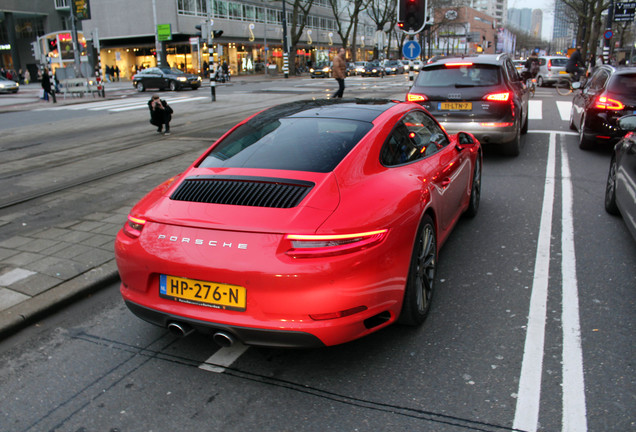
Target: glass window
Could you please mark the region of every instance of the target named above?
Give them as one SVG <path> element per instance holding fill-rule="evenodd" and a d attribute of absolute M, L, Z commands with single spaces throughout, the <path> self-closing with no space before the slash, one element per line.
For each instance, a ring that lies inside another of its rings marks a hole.
<path fill-rule="evenodd" d="M 243 14 L 244 20 L 249 21 L 254 21 L 255 19 L 255 7 L 251 5 L 243 5 Z"/>
<path fill-rule="evenodd" d="M 607 89 L 611 92 L 619 94 L 633 96 L 636 92 L 636 74 L 616 74 L 610 82 Z"/>
<path fill-rule="evenodd" d="M 224 0 L 215 0 L 215 17 L 222 18 L 227 18 L 229 17 L 228 6 L 228 2 Z"/>
<path fill-rule="evenodd" d="M 254 20 L 257 22 L 266 22 L 266 13 L 264 8 L 262 7 L 255 7 L 255 16 Z"/>
<path fill-rule="evenodd" d="M 214 148 L 202 163 L 200 167 L 236 167 L 306 171 L 311 172 L 331 172 L 359 141 L 372 127 L 371 123 L 362 121 L 327 118 L 295 118 L 275 118 L 262 121 L 257 118 L 241 126 Z"/>
<path fill-rule="evenodd" d="M 470 66 L 452 67 L 447 67 L 443 65 L 436 67 L 422 69 L 417 78 L 416 85 L 427 87 L 470 87 L 498 85 L 500 82 L 499 67 L 494 65 L 482 65 L 474 64 Z"/>
<path fill-rule="evenodd" d="M 409 113 L 400 121 L 383 147 L 380 154 L 381 163 L 386 166 L 394 166 L 415 161 L 429 156 L 434 154 L 442 148 L 450 143 L 446 135 L 433 119 L 422 111 L 413 111 Z"/>
<path fill-rule="evenodd" d="M 237 20 L 241 20 L 242 16 L 242 9 L 241 4 L 240 4 L 232 2 L 228 4 L 229 14 L 229 18 L 232 19 Z"/>

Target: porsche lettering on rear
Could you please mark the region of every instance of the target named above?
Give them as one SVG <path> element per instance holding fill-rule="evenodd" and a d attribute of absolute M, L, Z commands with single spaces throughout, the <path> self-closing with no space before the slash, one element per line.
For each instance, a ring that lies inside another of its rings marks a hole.
<path fill-rule="evenodd" d="M 247 249 L 248 245 L 245 243 L 219 242 L 216 240 L 207 240 L 198 238 L 194 238 L 174 236 L 168 236 L 161 234 L 156 238 L 159 240 L 166 240 L 172 242 L 176 242 L 185 244 L 204 245 L 213 247 L 234 248 L 245 250 Z"/>

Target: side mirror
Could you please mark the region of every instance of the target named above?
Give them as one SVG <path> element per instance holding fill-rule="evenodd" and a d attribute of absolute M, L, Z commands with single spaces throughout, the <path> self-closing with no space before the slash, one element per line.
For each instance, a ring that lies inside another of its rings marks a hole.
<path fill-rule="evenodd" d="M 474 145 L 476 140 L 472 135 L 465 132 L 459 132 L 457 135 L 457 139 L 459 144 L 462 145 L 468 145 L 466 146 Z"/>
<path fill-rule="evenodd" d="M 635 131 L 636 129 L 636 115 L 629 115 L 621 117 L 618 121 L 618 125 L 621 130 L 626 131 Z"/>

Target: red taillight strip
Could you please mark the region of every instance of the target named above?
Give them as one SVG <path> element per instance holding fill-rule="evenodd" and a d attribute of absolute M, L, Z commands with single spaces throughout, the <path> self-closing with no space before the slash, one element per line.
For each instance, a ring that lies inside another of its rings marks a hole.
<path fill-rule="evenodd" d="M 409 94 L 411 93 L 407 94 L 407 101 L 414 102 L 419 102 L 428 100 L 428 98 L 426 95 L 416 94 Z"/>
<path fill-rule="evenodd" d="M 139 218 L 129 215 L 126 223 L 123 228 L 124 233 L 133 238 L 138 238 L 141 234 L 141 232 L 147 221 L 145 219 Z"/>
<path fill-rule="evenodd" d="M 493 93 L 488 94 L 482 98 L 489 101 L 502 102 L 509 101 L 511 94 L 508 90 L 507 92 L 503 92 Z"/>
<path fill-rule="evenodd" d="M 349 253 L 365 249 L 380 243 L 386 236 L 388 229 L 379 230 L 360 233 L 333 235 L 315 235 L 287 234 L 284 238 L 290 242 L 290 249 L 285 253 L 294 258 L 324 257 Z"/>
<path fill-rule="evenodd" d="M 452 63 L 446 63 L 445 66 L 448 67 L 466 67 L 471 66 L 474 64 L 471 62 L 456 62 Z"/>
<path fill-rule="evenodd" d="M 609 98 L 605 96 L 599 96 L 595 104 L 595 108 L 601 109 L 614 110 L 621 110 L 625 108 L 625 105 L 621 102 L 617 100 Z"/>

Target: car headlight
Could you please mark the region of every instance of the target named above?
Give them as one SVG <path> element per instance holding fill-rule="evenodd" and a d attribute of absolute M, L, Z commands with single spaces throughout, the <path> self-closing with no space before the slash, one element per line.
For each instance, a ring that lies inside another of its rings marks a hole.
<path fill-rule="evenodd" d="M 310 68 L 310 73 L 313 73 L 314 71 L 314 69 L 312 68 Z"/>
<path fill-rule="evenodd" d="M 178 77 L 177 80 L 179 81 L 183 81 L 181 82 L 186 81 L 187 81 L 187 78 L 185 77 Z"/>
<path fill-rule="evenodd" d="M 199 75 L 197 78 L 198 81 L 202 81 L 202 79 Z"/>
<path fill-rule="evenodd" d="M 373 74 L 374 73 L 377 72 L 377 69 L 372 69 Z"/>
<path fill-rule="evenodd" d="M 326 68 L 323 68 L 323 72 L 329 72 L 329 68 L 328 67 L 324 67 Z"/>

